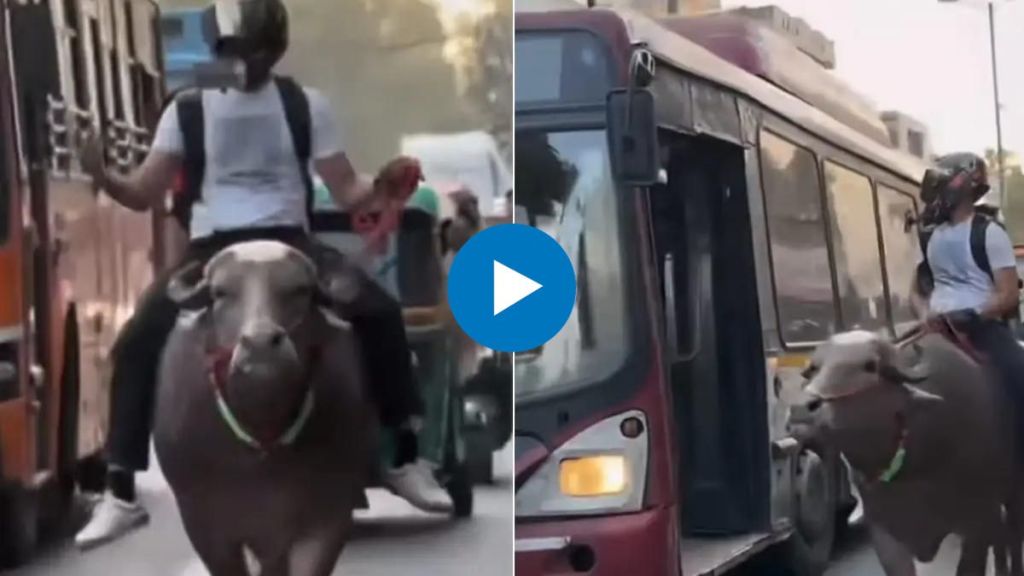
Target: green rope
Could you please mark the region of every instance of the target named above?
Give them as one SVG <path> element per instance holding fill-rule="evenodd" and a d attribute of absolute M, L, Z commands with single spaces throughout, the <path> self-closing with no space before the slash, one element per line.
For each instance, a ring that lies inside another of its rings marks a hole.
<path fill-rule="evenodd" d="M 266 447 L 248 433 L 231 410 L 220 391 L 215 389 L 218 410 L 222 418 L 236 437 L 245 444 L 260 451 L 266 451 Z M 282 446 L 288 446 L 293 444 L 309 420 L 315 404 L 313 391 L 311 389 L 306 396 L 298 418 L 286 431 L 275 444 Z"/>
<path fill-rule="evenodd" d="M 885 483 L 889 483 L 894 480 L 896 476 L 900 473 L 904 465 L 906 456 L 906 450 L 901 441 L 901 445 L 900 445 L 885 471 L 879 476 L 879 481 Z"/>

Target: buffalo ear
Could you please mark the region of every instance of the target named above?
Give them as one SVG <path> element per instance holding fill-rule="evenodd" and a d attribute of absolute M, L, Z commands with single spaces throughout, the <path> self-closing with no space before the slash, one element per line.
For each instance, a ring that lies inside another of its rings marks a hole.
<path fill-rule="evenodd" d="M 929 376 L 921 370 L 909 370 L 898 366 L 886 364 L 880 367 L 879 372 L 882 377 L 891 382 L 902 384 L 908 383 L 915 384 L 925 381 Z"/>
<path fill-rule="evenodd" d="M 360 278 L 352 269 L 331 271 L 320 274 L 316 294 L 317 305 L 330 309 L 351 304 L 357 299 L 360 289 Z"/>
<path fill-rule="evenodd" d="M 914 384 L 921 383 L 927 379 L 928 375 L 924 369 L 923 363 L 919 363 L 913 368 L 907 368 L 905 359 L 901 357 L 898 350 L 892 343 L 879 341 L 876 346 L 878 374 L 884 379 L 892 383 L 901 384 L 909 383 Z"/>
<path fill-rule="evenodd" d="M 347 331 L 353 330 L 351 323 L 345 320 L 331 309 L 329 306 L 318 306 L 318 309 L 324 321 L 329 329 Z"/>
<path fill-rule="evenodd" d="M 166 294 L 180 308 L 186 310 L 199 310 L 209 307 L 212 303 L 212 297 L 207 279 L 203 277 L 203 266 L 198 262 L 193 262 L 172 275 L 167 285 Z"/>

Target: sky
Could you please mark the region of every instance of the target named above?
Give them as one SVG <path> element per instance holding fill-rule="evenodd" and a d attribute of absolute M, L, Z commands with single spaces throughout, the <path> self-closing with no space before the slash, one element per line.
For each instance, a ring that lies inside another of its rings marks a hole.
<path fill-rule="evenodd" d="M 931 132 L 933 149 L 937 154 L 957 150 L 981 151 L 995 147 L 996 137 L 988 19 L 984 0 L 961 0 L 953 4 L 934 0 L 723 0 L 723 8 L 775 4 L 792 15 L 800 17 L 836 42 L 836 73 L 856 90 L 872 100 L 882 109 L 895 109 L 909 114 L 927 124 Z M 1004 149 L 1024 152 L 1024 0 L 996 0 L 996 30 Z"/>

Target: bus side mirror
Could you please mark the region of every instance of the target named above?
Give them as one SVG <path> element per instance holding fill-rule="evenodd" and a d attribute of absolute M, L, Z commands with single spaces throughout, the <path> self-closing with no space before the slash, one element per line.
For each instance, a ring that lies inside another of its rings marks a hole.
<path fill-rule="evenodd" d="M 654 98 L 651 92 L 645 89 L 615 89 L 609 93 L 607 100 L 607 118 L 609 149 L 614 172 L 618 181 L 629 186 L 650 186 L 658 183 L 659 163 Z"/>

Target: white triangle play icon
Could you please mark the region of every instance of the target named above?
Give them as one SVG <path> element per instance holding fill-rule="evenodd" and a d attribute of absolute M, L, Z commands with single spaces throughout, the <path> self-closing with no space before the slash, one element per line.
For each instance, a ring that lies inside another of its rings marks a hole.
<path fill-rule="evenodd" d="M 493 314 L 496 316 L 541 288 L 541 284 L 495 260 L 493 264 L 494 295 Z"/>

